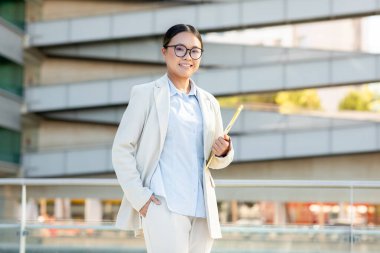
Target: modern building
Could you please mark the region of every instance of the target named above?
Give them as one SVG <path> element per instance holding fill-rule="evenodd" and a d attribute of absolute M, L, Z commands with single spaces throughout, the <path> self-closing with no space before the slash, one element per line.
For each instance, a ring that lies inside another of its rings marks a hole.
<path fill-rule="evenodd" d="M 0 5 L 0 89 L 0 173 L 1 177 L 13 177 L 18 176 L 21 162 L 21 135 L 22 131 L 21 122 L 21 106 L 23 102 L 24 65 L 23 52 L 23 42 L 25 22 L 25 10 L 23 1 L 3 1 Z"/>
<path fill-rule="evenodd" d="M 313 88 L 320 88 L 362 84 L 380 81 L 380 55 L 364 52 L 361 26 L 363 18 L 380 12 L 380 1 L 331 0 L 327 1 L 313 0 L 181 1 L 161 1 L 39 0 L 24 1 L 1 1 L 0 6 L 0 171 L 2 177 L 53 178 L 114 178 L 110 150 L 117 126 L 128 103 L 131 87 L 162 75 L 166 69 L 160 53 L 160 38 L 171 25 L 178 23 L 194 24 L 205 36 L 205 52 L 202 62 L 203 68 L 193 77 L 198 84 L 218 97 L 225 96 Z M 311 180 L 335 180 L 345 182 L 355 180 L 380 180 L 380 124 L 377 118 L 334 116 L 321 113 L 290 115 L 281 114 L 276 111 L 265 111 L 246 109 L 231 132 L 236 154 L 234 163 L 224 170 L 213 171 L 214 179 Z M 273 194 L 272 190 L 242 189 L 238 191 L 222 188 L 217 190 L 222 222 L 227 223 L 272 224 L 340 224 L 352 217 L 352 208 L 348 208 L 349 195 L 342 195 L 337 192 L 320 194 L 310 191 L 283 190 L 282 194 Z M 113 219 L 119 202 L 115 200 L 90 198 L 74 199 L 52 197 L 44 200 L 33 199 L 30 206 L 39 207 L 35 215 L 47 214 L 58 219 L 82 218 L 86 220 Z M 355 223 L 362 225 L 380 225 L 380 203 L 370 194 L 362 194 L 356 200 Z M 239 40 L 248 29 L 253 29 L 251 41 Z M 226 123 L 232 115 L 233 109 L 224 108 L 222 113 Z"/>

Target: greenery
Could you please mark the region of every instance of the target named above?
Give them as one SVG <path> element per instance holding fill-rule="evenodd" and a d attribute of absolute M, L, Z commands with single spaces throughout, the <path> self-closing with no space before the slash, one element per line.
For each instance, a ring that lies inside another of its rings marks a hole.
<path fill-rule="evenodd" d="M 339 109 L 342 110 L 350 110 L 365 111 L 369 111 L 370 109 L 370 103 L 372 99 L 372 93 L 368 90 L 351 90 L 343 99 L 340 103 L 339 105 Z"/>
<path fill-rule="evenodd" d="M 255 105 L 260 104 L 265 105 L 263 104 L 279 106 L 280 111 L 285 112 L 289 112 L 302 109 L 318 110 L 321 109 L 320 100 L 316 90 L 314 89 L 308 89 L 306 90 L 288 91 L 284 91 L 276 93 L 272 93 L 254 94 L 228 97 L 224 97 L 218 98 L 219 102 L 222 107 L 236 107 L 240 104 L 250 104 Z"/>
<path fill-rule="evenodd" d="M 276 94 L 274 93 L 267 93 L 263 94 L 257 94 L 243 95 L 237 96 L 219 97 L 218 100 L 222 108 L 223 107 L 236 107 L 241 104 L 251 104 L 255 103 L 256 104 L 258 103 L 275 104 L 275 100 Z"/>
<path fill-rule="evenodd" d="M 289 113 L 305 109 L 308 110 L 321 110 L 321 105 L 320 100 L 316 89 L 304 89 L 306 90 L 284 91 L 273 93 L 268 93 L 244 95 L 240 95 L 218 98 L 219 102 L 222 107 L 236 107 L 241 104 L 249 105 L 258 107 L 263 106 L 277 106 L 280 112 Z M 367 85 L 359 86 L 352 88 L 340 102 L 339 106 L 339 110 L 369 111 L 376 112 L 380 112 L 380 83 L 374 83 Z"/>
<path fill-rule="evenodd" d="M 290 112 L 295 111 L 301 109 L 316 110 L 320 110 L 321 108 L 320 100 L 317 91 L 314 89 L 308 89 L 304 90 L 290 91 L 285 91 L 277 93 L 276 100 L 276 104 L 280 105 L 280 112 Z"/>
<path fill-rule="evenodd" d="M 367 84 L 359 89 L 352 89 L 342 100 L 339 105 L 339 109 L 342 110 L 368 111 L 379 111 L 379 106 L 380 100 L 379 96 L 376 96 L 375 92 L 373 92 Z"/>

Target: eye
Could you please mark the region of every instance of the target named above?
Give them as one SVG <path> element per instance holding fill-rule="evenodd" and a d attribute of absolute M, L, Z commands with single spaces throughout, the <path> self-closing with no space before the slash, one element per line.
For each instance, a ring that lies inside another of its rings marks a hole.
<path fill-rule="evenodd" d="M 176 51 L 181 52 L 183 52 L 187 49 L 183 46 L 179 45 L 175 47 Z"/>
<path fill-rule="evenodd" d="M 194 54 L 200 54 L 201 52 L 201 50 L 197 48 L 194 48 L 190 51 Z"/>

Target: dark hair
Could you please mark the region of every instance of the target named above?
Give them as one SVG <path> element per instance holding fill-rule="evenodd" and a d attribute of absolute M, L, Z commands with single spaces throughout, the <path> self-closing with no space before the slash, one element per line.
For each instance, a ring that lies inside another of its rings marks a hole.
<path fill-rule="evenodd" d="M 198 38 L 201 44 L 201 48 L 203 48 L 203 44 L 201 36 L 198 30 L 191 25 L 183 24 L 178 24 L 169 28 L 165 34 L 163 38 L 163 47 L 166 47 L 169 43 L 173 37 L 179 33 L 184 32 L 189 32 L 191 33 Z"/>

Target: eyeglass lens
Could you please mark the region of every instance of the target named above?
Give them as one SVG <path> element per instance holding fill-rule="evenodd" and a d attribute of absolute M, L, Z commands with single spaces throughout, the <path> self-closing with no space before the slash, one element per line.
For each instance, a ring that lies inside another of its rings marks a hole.
<path fill-rule="evenodd" d="M 182 57 L 185 56 L 188 50 L 185 46 L 181 45 L 176 45 L 174 49 L 175 49 L 175 53 L 178 57 Z M 193 49 L 189 49 L 190 53 L 190 57 L 194 59 L 198 59 L 200 58 L 202 53 L 201 49 L 195 48 L 191 48 Z"/>

